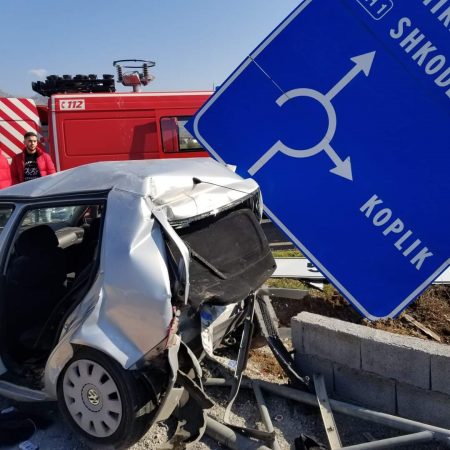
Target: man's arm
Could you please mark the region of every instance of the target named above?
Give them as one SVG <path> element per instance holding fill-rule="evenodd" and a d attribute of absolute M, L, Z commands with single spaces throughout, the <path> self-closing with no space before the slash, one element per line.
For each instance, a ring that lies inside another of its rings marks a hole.
<path fill-rule="evenodd" d="M 11 179 L 12 185 L 18 184 L 20 181 L 17 166 L 18 165 L 15 158 L 13 158 L 11 162 L 10 167 Z"/>
<path fill-rule="evenodd" d="M 44 153 L 46 161 L 46 166 L 48 175 L 56 173 L 56 169 L 52 160 L 50 156 L 46 153 Z"/>

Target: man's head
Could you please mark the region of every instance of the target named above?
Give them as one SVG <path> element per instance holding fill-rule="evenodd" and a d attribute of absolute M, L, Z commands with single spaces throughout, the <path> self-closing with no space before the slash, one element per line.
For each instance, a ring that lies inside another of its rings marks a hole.
<path fill-rule="evenodd" d="M 36 133 L 31 131 L 24 134 L 24 142 L 26 149 L 29 154 L 31 154 L 35 153 L 37 148 L 38 142 L 38 137 Z"/>

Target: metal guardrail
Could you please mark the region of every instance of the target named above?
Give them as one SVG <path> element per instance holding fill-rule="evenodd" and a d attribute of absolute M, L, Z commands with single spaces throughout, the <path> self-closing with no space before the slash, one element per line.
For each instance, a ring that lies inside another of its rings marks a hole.
<path fill-rule="evenodd" d="M 450 447 L 450 430 L 400 417 L 329 398 L 326 389 L 322 374 L 314 374 L 314 393 L 282 385 L 261 380 L 251 380 L 242 378 L 242 370 L 246 368 L 244 363 L 239 374 L 235 373 L 233 377 L 219 378 L 209 378 L 204 381 L 204 386 L 218 386 L 231 387 L 232 402 L 237 398 L 239 388 L 252 389 L 260 412 L 261 418 L 266 430 L 262 431 L 240 427 L 228 426 L 208 419 L 206 433 L 231 449 L 268 450 L 267 443 L 274 450 L 279 450 L 269 412 L 262 391 L 319 408 L 331 450 L 369 450 L 374 449 L 397 448 L 421 442 L 438 442 Z M 402 431 L 408 434 L 343 447 L 332 412 L 337 412 Z M 261 314 L 255 314 L 260 326 L 267 329 L 265 335 L 266 339 L 270 338 L 273 333 L 277 334 L 275 321 L 273 322 L 270 314 L 261 319 Z M 242 360 L 246 361 L 251 333 L 246 333 L 245 345 L 241 345 L 240 351 Z M 263 288 L 254 295 L 267 299 L 272 295 L 271 288 Z M 264 443 L 254 441 L 258 437 L 256 431 L 264 435 Z M 306 377 L 299 375 L 299 379 L 303 381 Z M 290 363 L 284 361 L 288 364 L 282 364 L 283 369 Z M 287 372 L 292 382 L 292 374 Z M 238 374 L 239 383 L 235 382 Z M 267 439 L 267 435 L 273 438 Z"/>
<path fill-rule="evenodd" d="M 275 278 L 294 278 L 302 280 L 323 282 L 327 280 L 325 277 L 307 258 L 301 257 L 285 257 L 281 258 L 275 258 L 277 268 L 272 276 Z M 450 266 L 432 283 L 434 284 L 450 284 Z"/>

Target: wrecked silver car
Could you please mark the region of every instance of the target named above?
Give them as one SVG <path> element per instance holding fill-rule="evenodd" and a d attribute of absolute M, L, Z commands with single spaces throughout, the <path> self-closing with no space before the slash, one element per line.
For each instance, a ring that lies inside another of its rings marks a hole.
<path fill-rule="evenodd" d="M 127 448 L 140 438 L 155 421 L 189 412 L 189 418 L 178 438 L 188 443 L 201 436 L 205 425 L 203 411 L 210 403 L 202 388 L 199 358 L 203 351 L 210 352 L 242 322 L 247 297 L 269 277 L 276 267 L 259 222 L 262 211 L 261 196 L 257 185 L 252 179 L 244 180 L 227 168 L 209 159 L 200 159 L 111 162 L 92 164 L 14 186 L 0 192 L 1 335 L 0 342 L 0 396 L 23 401 L 57 400 L 67 422 L 93 447 Z"/>

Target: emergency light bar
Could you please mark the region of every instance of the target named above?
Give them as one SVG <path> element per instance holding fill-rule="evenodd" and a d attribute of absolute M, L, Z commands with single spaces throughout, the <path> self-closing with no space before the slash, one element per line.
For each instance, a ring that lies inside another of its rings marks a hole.
<path fill-rule="evenodd" d="M 115 92 L 115 85 L 114 76 L 109 74 L 104 74 L 102 78 L 98 80 L 97 75 L 92 74 L 86 75 L 81 75 L 79 74 L 72 77 L 71 75 L 61 75 L 63 76 L 53 75 L 47 76 L 46 81 L 42 81 L 32 82 L 32 89 L 41 95 L 50 97 L 52 95 L 59 93 L 68 93 Z"/>

